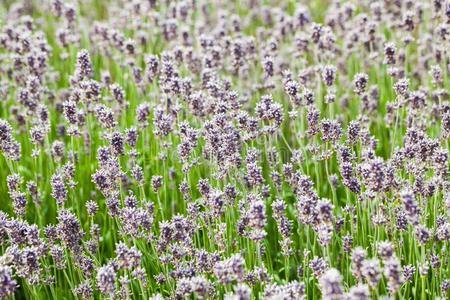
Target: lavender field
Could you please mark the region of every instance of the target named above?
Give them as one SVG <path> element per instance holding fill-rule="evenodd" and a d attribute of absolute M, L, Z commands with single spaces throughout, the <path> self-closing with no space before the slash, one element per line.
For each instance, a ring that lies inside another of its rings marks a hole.
<path fill-rule="evenodd" d="M 0 11 L 0 299 L 174 299 L 279 300 L 450 299 L 450 84 L 450 1 L 446 0 L 181 0 L 1 0 Z"/>

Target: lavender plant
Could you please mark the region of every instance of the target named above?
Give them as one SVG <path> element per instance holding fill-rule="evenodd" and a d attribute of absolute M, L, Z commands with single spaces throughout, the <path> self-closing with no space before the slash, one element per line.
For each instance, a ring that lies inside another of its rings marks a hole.
<path fill-rule="evenodd" d="M 450 66 L 450 2 L 445 0 L 355 1 L 325 0 L 301 1 L 107 0 L 3 0 L 0 5 L 0 299 L 338 299 L 448 299 L 450 295 L 450 181 L 449 174 L 450 124 L 449 78 Z"/>

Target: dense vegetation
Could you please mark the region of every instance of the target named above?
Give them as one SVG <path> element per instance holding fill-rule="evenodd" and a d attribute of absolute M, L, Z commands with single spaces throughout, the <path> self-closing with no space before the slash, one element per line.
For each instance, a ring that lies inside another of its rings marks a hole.
<path fill-rule="evenodd" d="M 4 0 L 0 4 L 0 299 L 292 299 L 433 299 L 450 297 L 450 193 L 449 170 L 450 128 L 449 75 L 450 3 L 443 0 L 312 1 L 252 0 L 231 1 L 83 0 Z"/>

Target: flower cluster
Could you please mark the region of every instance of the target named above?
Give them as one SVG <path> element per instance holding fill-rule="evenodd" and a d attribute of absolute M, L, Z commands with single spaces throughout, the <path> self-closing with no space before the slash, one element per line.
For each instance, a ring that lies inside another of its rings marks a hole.
<path fill-rule="evenodd" d="M 0 230 L 0 299 L 243 299 L 445 299 L 449 298 L 450 184 L 449 153 L 450 124 L 449 79 L 450 4 L 443 0 L 363 1 L 336 0 L 324 1 L 243 1 L 69 0 L 20 0 L 0 2 Z"/>

